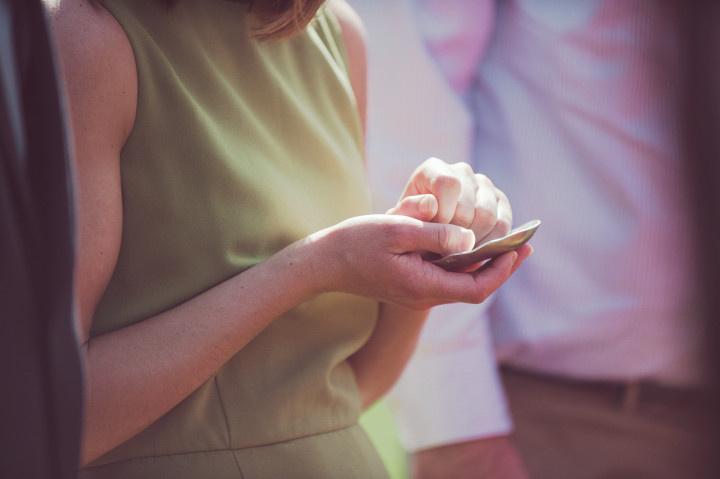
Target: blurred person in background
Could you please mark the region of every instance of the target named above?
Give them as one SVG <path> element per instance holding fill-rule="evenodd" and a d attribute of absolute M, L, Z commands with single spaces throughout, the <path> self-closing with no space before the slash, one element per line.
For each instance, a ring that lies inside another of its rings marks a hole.
<path fill-rule="evenodd" d="M 2 382 L 0 401 L 0 478 L 71 479 L 77 476 L 82 409 L 82 383 L 79 344 L 75 333 L 72 279 L 75 249 L 74 245 L 72 172 L 64 106 L 45 9 L 40 0 L 0 0 L 0 375 Z"/>
<path fill-rule="evenodd" d="M 431 160 L 414 171 L 393 215 L 367 215 L 369 200 L 364 177 L 363 128 L 365 70 L 362 32 L 356 15 L 341 1 L 327 6 L 320 0 L 230 2 L 223 0 L 47 0 L 67 88 L 77 170 L 78 252 L 76 274 L 79 332 L 85 366 L 86 407 L 81 455 L 82 478 L 381 478 L 386 471 L 356 420 L 362 410 L 386 392 L 402 370 L 431 306 L 454 301 L 480 302 L 505 281 L 531 251 L 530 246 L 495 259 L 490 267 L 472 274 L 447 272 L 421 258 L 422 251 L 445 254 L 470 248 L 477 237 L 509 229 L 510 206 L 502 192 L 464 167 Z"/>
<path fill-rule="evenodd" d="M 484 306 L 455 305 L 434 309 L 412 360 L 391 398 L 402 440 L 412 454 L 415 478 L 657 478 L 702 477 L 704 464 L 702 372 L 699 354 L 701 327 L 695 309 L 691 217 L 677 132 L 678 47 L 671 3 L 625 0 L 540 1 L 406 0 L 391 2 L 354 1 L 368 31 L 369 85 L 368 130 L 369 175 L 379 210 L 393 205 L 390 193 L 430 145 L 451 161 L 467 161 L 490 176 L 512 198 L 516 223 L 538 217 L 544 223 L 533 242 L 538 251 L 529 264 Z"/>

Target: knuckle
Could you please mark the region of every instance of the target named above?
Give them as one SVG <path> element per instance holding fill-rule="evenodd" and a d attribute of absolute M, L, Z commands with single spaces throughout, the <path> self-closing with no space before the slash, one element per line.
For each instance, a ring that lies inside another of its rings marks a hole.
<path fill-rule="evenodd" d="M 475 176 L 477 182 L 482 185 L 494 186 L 493 182 L 490 179 L 490 178 L 485 175 L 480 173 L 476 173 Z"/>
<path fill-rule="evenodd" d="M 455 192 L 459 192 L 462 186 L 461 181 L 458 177 L 447 173 L 443 173 L 436 176 L 432 181 L 432 186 L 439 190 L 443 190 Z"/>
<path fill-rule="evenodd" d="M 436 240 L 441 249 L 448 250 L 450 246 L 451 240 L 452 240 L 449 228 L 436 228 Z"/>
<path fill-rule="evenodd" d="M 444 163 L 443 161 L 435 157 L 430 157 L 421 163 L 418 167 L 416 171 L 421 171 L 425 172 L 430 171 L 434 171 L 440 169 Z"/>
<path fill-rule="evenodd" d="M 505 215 L 512 220 L 512 207 L 508 197 L 502 190 L 496 188 L 496 195 L 498 207 L 503 213 Z"/>
<path fill-rule="evenodd" d="M 473 169 L 468 163 L 464 162 L 459 162 L 452 165 L 460 172 L 466 175 L 471 176 L 475 173 Z"/>
<path fill-rule="evenodd" d="M 495 187 L 495 192 L 498 199 L 498 201 L 503 201 L 509 203 L 509 199 L 505 193 L 499 188 Z"/>

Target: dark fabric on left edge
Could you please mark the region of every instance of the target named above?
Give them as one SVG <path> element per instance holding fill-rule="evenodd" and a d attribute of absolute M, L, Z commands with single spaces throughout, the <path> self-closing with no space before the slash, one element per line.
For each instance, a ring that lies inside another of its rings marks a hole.
<path fill-rule="evenodd" d="M 4 392 L 0 401 L 0 477 L 46 478 L 61 479 L 76 477 L 78 465 L 81 410 L 81 374 L 78 347 L 72 320 L 73 223 L 72 218 L 71 174 L 64 118 L 45 12 L 40 0 L 0 0 L 0 266 L 0 354 Z"/>

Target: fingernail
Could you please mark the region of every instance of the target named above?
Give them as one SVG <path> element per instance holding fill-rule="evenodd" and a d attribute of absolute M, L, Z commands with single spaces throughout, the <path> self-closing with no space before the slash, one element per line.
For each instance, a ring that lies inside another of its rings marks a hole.
<path fill-rule="evenodd" d="M 466 229 L 461 229 L 461 250 L 462 252 L 470 250 L 473 248 L 475 241 L 475 236 L 472 230 Z"/>

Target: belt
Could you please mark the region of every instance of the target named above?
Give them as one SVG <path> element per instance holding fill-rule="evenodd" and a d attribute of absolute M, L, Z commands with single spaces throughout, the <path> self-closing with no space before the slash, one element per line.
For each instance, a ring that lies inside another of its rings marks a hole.
<path fill-rule="evenodd" d="M 539 382 L 546 386 L 554 386 L 601 397 L 613 402 L 622 410 L 632 412 L 646 406 L 650 407 L 654 405 L 673 406 L 695 409 L 708 409 L 712 401 L 710 393 L 707 389 L 700 387 L 686 386 L 671 386 L 647 380 L 632 380 L 624 381 L 602 380 L 589 380 L 572 378 L 520 369 L 514 367 L 502 366 L 501 370 L 504 376 Z"/>

